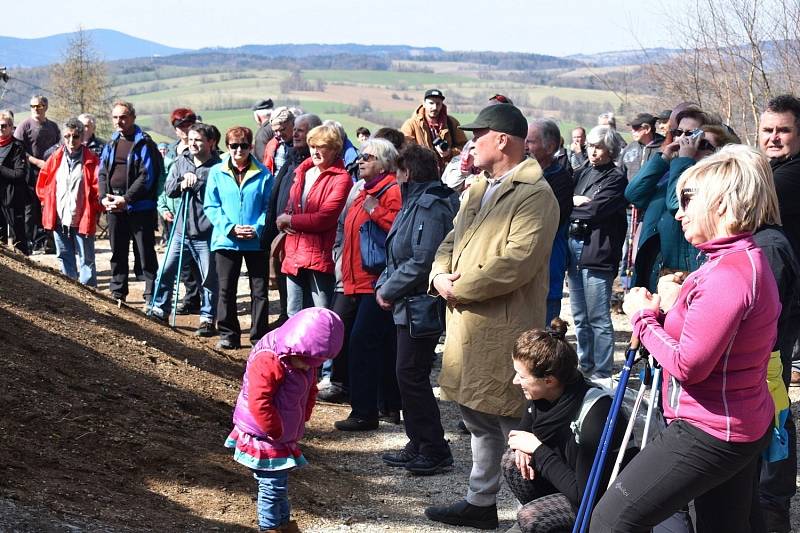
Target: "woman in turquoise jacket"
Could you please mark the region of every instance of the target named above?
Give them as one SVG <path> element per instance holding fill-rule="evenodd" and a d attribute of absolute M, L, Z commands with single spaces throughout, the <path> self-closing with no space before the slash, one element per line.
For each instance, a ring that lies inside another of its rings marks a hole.
<path fill-rule="evenodd" d="M 224 349 L 240 349 L 241 330 L 236 311 L 237 286 L 243 259 L 247 266 L 251 295 L 251 318 L 250 341 L 253 346 L 266 333 L 268 316 L 268 251 L 264 249 L 261 237 L 264 231 L 267 207 L 273 180 L 272 174 L 251 154 L 253 135 L 249 128 L 239 126 L 231 128 L 226 132 L 225 141 L 229 154 L 218 164 L 211 169 L 208 179 L 203 211 L 212 223 L 211 250 L 214 254 L 216 269 L 219 281 L 218 308 L 218 329 L 221 337 L 217 347 Z"/>
<path fill-rule="evenodd" d="M 661 275 L 678 271 L 687 273 L 696 270 L 701 263 L 700 252 L 684 239 L 680 223 L 675 220 L 674 216 L 678 208 L 678 201 L 675 189 L 678 179 L 684 171 L 726 144 L 741 142 L 723 126 L 709 124 L 710 120 L 704 112 L 690 108 L 677 116 L 678 127 L 669 132 L 661 154 L 653 156 L 629 183 L 625 191 L 626 199 L 644 214 L 638 238 L 634 267 L 633 285 L 645 287 L 652 292 L 656 292 L 658 280 Z M 699 135 L 691 136 L 699 130 Z"/>

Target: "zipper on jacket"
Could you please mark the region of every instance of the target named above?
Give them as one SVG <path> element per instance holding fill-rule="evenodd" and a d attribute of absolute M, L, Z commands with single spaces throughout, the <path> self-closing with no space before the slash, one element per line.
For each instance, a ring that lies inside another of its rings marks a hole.
<path fill-rule="evenodd" d="M 421 244 L 421 240 L 423 232 L 424 225 L 424 221 L 422 224 L 421 222 L 417 230 L 417 237 L 416 244 L 419 245 Z"/>

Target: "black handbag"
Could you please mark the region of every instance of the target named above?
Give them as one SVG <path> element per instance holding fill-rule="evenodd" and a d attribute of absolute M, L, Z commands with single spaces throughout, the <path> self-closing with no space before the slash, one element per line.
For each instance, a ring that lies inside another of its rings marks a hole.
<path fill-rule="evenodd" d="M 441 335 L 445 328 L 445 306 L 446 302 L 443 298 L 426 294 L 410 296 L 405 299 L 406 307 L 406 315 L 409 332 L 410 337 L 416 339 L 427 338 Z"/>

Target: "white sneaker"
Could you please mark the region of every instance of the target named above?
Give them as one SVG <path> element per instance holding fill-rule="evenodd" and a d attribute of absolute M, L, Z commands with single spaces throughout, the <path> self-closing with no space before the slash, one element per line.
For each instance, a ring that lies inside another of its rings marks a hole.
<path fill-rule="evenodd" d="M 325 376 L 318 382 L 317 386 L 319 391 L 329 388 L 331 385 L 331 381 L 329 376 Z"/>

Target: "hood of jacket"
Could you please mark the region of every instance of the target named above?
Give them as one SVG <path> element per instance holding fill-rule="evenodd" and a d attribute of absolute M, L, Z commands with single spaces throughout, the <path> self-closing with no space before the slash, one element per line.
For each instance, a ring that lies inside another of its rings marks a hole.
<path fill-rule="evenodd" d="M 257 343 L 254 352 L 266 349 L 272 351 L 280 358 L 291 356 L 299 356 L 306 360 L 309 365 L 313 367 L 319 366 L 327 359 L 334 358 L 340 352 L 344 338 L 344 325 L 338 315 L 325 308 L 314 307 L 304 309 L 293 316 L 279 328 L 268 333 Z"/>

